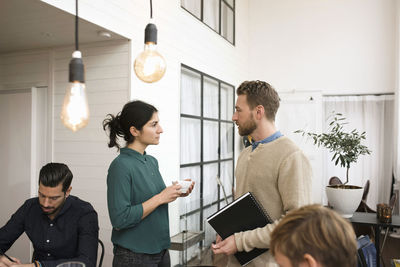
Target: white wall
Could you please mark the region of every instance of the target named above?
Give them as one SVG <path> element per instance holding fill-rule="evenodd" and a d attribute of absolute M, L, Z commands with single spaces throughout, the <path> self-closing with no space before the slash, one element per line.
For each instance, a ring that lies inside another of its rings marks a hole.
<path fill-rule="evenodd" d="M 66 84 L 67 70 L 72 48 L 68 47 L 20 53 L 9 61 L 8 55 L 0 57 L 0 83 L 3 89 L 48 85 L 54 92 L 54 160 L 66 162 L 74 172 L 73 193 L 92 202 L 100 215 L 101 237 L 106 243 L 106 261 L 104 266 L 110 266 L 111 252 L 110 233 L 111 229 L 106 208 L 105 181 L 108 165 L 116 153 L 106 147 L 106 137 L 99 126 L 106 113 L 116 113 L 129 98 L 146 100 L 158 107 L 164 132 L 159 146 L 149 148 L 148 152 L 158 158 L 161 172 L 167 184 L 179 177 L 180 65 L 183 63 L 235 86 L 248 79 L 268 80 L 279 91 L 318 91 L 324 93 L 362 93 L 394 92 L 396 75 L 395 70 L 396 43 L 395 36 L 395 0 L 341 0 L 337 1 L 321 0 L 236 0 L 236 45 L 232 45 L 197 19 L 180 7 L 180 0 L 153 0 L 153 13 L 158 29 L 158 45 L 167 62 L 167 72 L 162 80 L 153 84 L 146 84 L 138 80 L 132 72 L 133 59 L 142 51 L 144 30 L 149 18 L 149 2 L 140 0 L 93 1 L 89 0 L 79 0 L 80 17 L 130 39 L 129 43 L 92 44 L 81 45 L 84 63 L 87 71 L 87 84 L 91 114 L 90 125 L 74 134 L 65 129 L 60 123 L 58 116 Z M 75 0 L 44 0 L 42 1 L 73 14 L 75 10 Z M 171 235 L 179 231 L 177 203 L 170 205 Z M 4 70 L 4 65 L 11 65 Z"/>
<path fill-rule="evenodd" d="M 38 134 L 35 138 L 38 151 L 49 150 L 50 157 L 49 161 L 66 163 L 74 174 L 72 194 L 92 203 L 99 215 L 100 237 L 104 242 L 106 247 L 106 253 L 103 266 L 111 266 L 112 255 L 111 232 L 106 200 L 106 178 L 108 166 L 116 154 L 115 150 L 107 149 L 107 138 L 101 126 L 102 121 L 108 113 L 116 113 L 128 100 L 130 84 L 129 75 L 130 43 L 126 41 L 109 41 L 80 45 L 86 70 L 86 80 L 91 118 L 88 126 L 77 133 L 73 133 L 62 125 L 59 117 L 61 106 L 68 80 L 68 66 L 74 47 L 65 47 L 0 54 L 0 84 L 2 89 L 14 90 L 43 86 L 49 86 L 48 104 L 55 103 L 49 109 L 52 115 L 48 124 L 53 128 L 47 139 L 46 146 L 36 140 L 42 134 Z M 29 152 L 21 154 L 30 158 L 30 143 L 23 147 L 23 143 L 19 142 L 22 151 Z M 30 183 L 27 183 L 27 195 L 20 192 L 20 199 L 27 199 L 29 195 Z M 9 207 L 14 212 L 22 204 L 22 200 Z M 22 251 L 10 251 L 17 256 L 21 255 L 26 249 Z M 3 214 L 4 220 L 8 220 L 11 211 Z M 37 182 L 37 177 L 33 177 L 31 182 L 34 186 Z M 44 106 L 37 106 L 38 112 L 42 110 Z M 23 124 L 30 129 L 30 123 Z M 8 144 L 1 142 L 1 148 Z M 25 131 L 30 138 L 30 131 Z M 47 123 L 42 120 L 40 125 Z M 41 157 L 35 159 L 41 161 Z M 24 177 L 29 181 L 30 177 Z M 29 259 L 29 255 L 23 258 Z M 8 140 L 8 137 L 1 140 Z M 28 165 L 28 175 L 30 170 Z"/>
<path fill-rule="evenodd" d="M 167 62 L 167 71 L 162 80 L 153 84 L 142 83 L 132 72 L 133 59 L 142 51 L 144 30 L 149 18 L 149 1 L 135 0 L 96 1 L 79 0 L 79 16 L 130 39 L 128 43 L 95 44 L 81 45 L 87 74 L 87 83 L 91 113 L 90 125 L 74 134 L 63 128 L 58 118 L 66 82 L 68 64 L 72 48 L 68 47 L 54 49 L 47 54 L 54 72 L 40 74 L 28 72 L 19 79 L 23 85 L 26 76 L 37 85 L 47 84 L 54 89 L 54 160 L 67 162 L 74 174 L 73 192 L 92 202 L 100 215 L 101 237 L 106 243 L 107 252 L 105 266 L 110 266 L 111 260 L 110 226 L 106 206 L 105 179 L 109 162 L 116 156 L 115 151 L 107 148 L 106 139 L 100 124 L 106 113 L 117 113 L 128 98 L 145 100 L 155 105 L 160 111 L 160 122 L 164 129 L 160 145 L 148 148 L 148 152 L 158 158 L 161 172 L 167 184 L 179 177 L 180 67 L 182 63 L 236 86 L 246 79 L 260 79 L 268 81 L 279 91 L 317 91 L 324 94 L 335 93 L 368 93 L 391 92 L 395 90 L 396 73 L 395 0 L 340 0 L 336 1 L 322 0 L 236 0 L 236 45 L 232 45 L 193 16 L 180 7 L 180 0 L 153 0 L 153 13 L 158 29 L 158 45 Z M 49 68 L 48 58 L 43 65 L 36 63 L 47 58 L 36 55 L 36 61 L 13 61 L 14 68 L 0 77 L 7 80 L 7 76 L 16 73 L 27 64 L 35 64 L 41 69 Z M 73 14 L 75 10 L 75 0 L 42 0 L 49 4 Z M 171 235 L 179 231 L 177 202 L 170 206 L 170 217 Z M 6 82 L 7 87 L 13 86 L 13 82 Z"/>
<path fill-rule="evenodd" d="M 153 1 L 153 15 L 158 28 L 158 42 L 159 50 L 165 58 L 167 63 L 167 70 L 163 79 L 155 84 L 146 84 L 137 79 L 132 72 L 131 90 L 132 88 L 131 99 L 143 99 L 153 104 L 159 109 L 161 122 L 164 132 L 159 146 L 150 148 L 148 152 L 156 156 L 159 160 L 161 172 L 167 184 L 179 177 L 179 132 L 180 110 L 179 106 L 180 94 L 180 65 L 183 63 L 218 78 L 235 86 L 247 77 L 248 39 L 247 29 L 248 21 L 248 1 L 236 1 L 236 34 L 237 38 L 235 47 L 180 7 L 180 0 L 170 1 L 160 1 Z M 131 65 L 136 55 L 142 51 L 143 47 L 144 30 L 149 18 L 149 2 L 139 0 L 101 1 L 101 3 L 83 0 L 79 2 L 80 8 L 79 12 L 81 17 L 131 39 L 132 58 Z M 74 1 L 64 1 L 46 0 L 45 2 L 74 14 Z M 171 234 L 178 233 L 178 212 L 176 203 L 171 205 Z"/>
<path fill-rule="evenodd" d="M 100 231 L 99 236 L 106 248 L 103 266 L 111 266 L 112 256 L 111 230 L 112 229 L 108 215 L 106 188 L 106 181 L 108 166 L 117 154 L 115 149 L 109 149 L 107 145 L 107 137 L 102 128 L 102 122 L 109 113 L 116 114 L 124 103 L 128 102 L 129 90 L 129 53 L 130 45 L 128 41 L 110 41 L 81 45 L 80 48 L 86 71 L 85 81 L 87 90 L 90 113 L 89 125 L 77 132 L 73 132 L 63 126 L 59 118 L 68 78 L 68 66 L 74 47 L 63 47 L 54 49 L 52 58 L 54 78 L 53 82 L 54 90 L 54 161 L 66 163 L 74 175 L 71 194 L 75 195 L 92 204 L 98 214 Z"/>
<path fill-rule="evenodd" d="M 30 195 L 31 180 L 30 173 L 31 164 L 30 163 L 30 154 L 31 138 L 30 134 L 31 124 L 31 92 L 28 90 L 13 90 L 8 93 L 0 92 L 0 140 L 8 140 L 0 142 L 0 167 L 1 171 L 0 180 L 0 227 L 3 226 Z M 13 244 L 8 254 L 16 256 L 23 261 L 28 261 L 30 258 L 29 243 L 27 235 L 23 234 L 21 238 Z"/>
<path fill-rule="evenodd" d="M 160 143 L 157 147 L 150 147 L 147 151 L 158 158 L 161 172 L 167 185 L 179 178 L 180 148 L 180 72 L 182 63 L 236 86 L 248 76 L 247 67 L 247 1 L 237 1 L 236 26 L 236 45 L 234 46 L 213 31 L 193 16 L 181 8 L 177 0 L 172 6 L 171 1 L 155 1 L 164 12 L 156 12 L 163 17 L 157 17 L 159 33 L 159 47 L 167 62 L 167 70 L 165 76 L 158 82 L 154 84 L 146 84 L 140 81 L 134 75 L 132 81 L 132 98 L 142 99 L 153 104 L 159 109 L 160 122 L 164 130 Z M 170 227 L 172 236 L 180 231 L 178 217 L 179 213 L 178 206 L 179 202 L 170 203 Z M 146 19 L 139 32 L 139 44 L 132 48 L 133 58 L 142 50 L 143 30 L 147 21 Z"/>
<path fill-rule="evenodd" d="M 31 50 L 29 51 L 18 52 L 14 53 L 0 54 L 0 89 L 8 90 L 17 89 L 27 89 L 33 87 L 45 86 L 48 84 L 49 74 L 49 55 L 47 50 Z"/>
<path fill-rule="evenodd" d="M 396 57 L 396 0 L 340 0 L 336 1 L 322 0 L 251 0 L 249 5 L 250 21 L 250 78 L 267 80 L 279 90 L 321 90 L 324 94 L 331 93 L 375 93 L 394 92 L 396 75 L 395 71 Z"/>
<path fill-rule="evenodd" d="M 317 124 L 316 132 L 321 132 L 324 118 L 322 102 L 314 103 L 315 109 L 311 106 L 290 114 L 281 114 L 296 109 L 296 104 L 290 104 L 290 109 L 284 108 L 287 96 L 300 100 L 304 94 L 311 96 L 313 92 L 321 95 L 328 94 L 357 94 L 392 93 L 397 91 L 398 68 L 397 51 L 398 11 L 397 0 L 341 0 L 337 1 L 319 0 L 250 0 L 249 4 L 250 46 L 249 58 L 250 62 L 250 79 L 260 79 L 268 81 L 281 93 L 282 107 L 278 113 L 278 125 L 285 125 L 284 134 L 291 136 L 303 149 L 310 158 L 313 168 L 313 202 L 322 202 L 325 193 L 316 193 L 325 185 L 328 178 L 322 176 L 324 166 L 319 157 L 321 150 L 300 140 L 292 132 L 298 129 L 312 129 Z M 287 123 L 289 119 L 298 123 Z"/>
<path fill-rule="evenodd" d="M 180 67 L 182 63 L 220 79 L 235 86 L 248 77 L 248 1 L 241 0 L 236 2 L 236 42 L 235 47 L 193 16 L 180 7 L 180 0 L 168 1 L 154 0 L 153 5 L 153 14 L 158 30 L 158 46 L 167 63 L 167 71 L 162 80 L 153 84 L 142 83 L 129 69 L 131 92 L 131 99 L 140 99 L 155 105 L 159 109 L 161 124 L 164 130 L 159 146 L 149 148 L 147 152 L 157 157 L 159 161 L 160 169 L 166 184 L 170 184 L 172 180 L 176 180 L 179 176 L 180 114 Z M 143 50 L 144 29 L 149 19 L 149 1 L 136 0 L 100 1 L 80 0 L 79 5 L 79 11 L 80 17 L 119 34 L 131 40 L 131 50 L 130 69 L 135 58 Z M 179 231 L 178 206 L 177 202 L 170 205 L 170 226 L 172 235 Z M 75 10 L 75 1 L 43 0 L 47 3 L 74 14 Z M 86 152 L 73 155 L 79 158 L 81 162 L 87 162 L 96 158 L 85 157 Z M 108 166 L 98 166 L 94 171 L 99 175 L 106 172 Z M 78 132 L 73 139 L 80 142 L 83 140 Z M 107 112 L 115 112 L 123 106 L 119 105 Z M 81 190 L 86 190 L 89 185 L 85 185 Z M 70 142 L 66 142 L 63 146 L 69 146 Z M 89 65 L 85 67 L 89 72 Z"/>

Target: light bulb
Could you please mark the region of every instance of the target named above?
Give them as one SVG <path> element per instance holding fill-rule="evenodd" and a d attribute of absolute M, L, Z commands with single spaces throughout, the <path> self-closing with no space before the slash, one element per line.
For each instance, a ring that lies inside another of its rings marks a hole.
<path fill-rule="evenodd" d="M 66 94 L 65 95 L 61 112 L 61 119 L 64 125 L 68 128 L 75 132 L 76 131 L 84 127 L 88 124 L 89 118 L 89 109 L 87 99 L 86 91 L 86 87 L 84 81 L 84 74 L 83 65 L 81 57 L 81 53 L 78 51 L 73 52 L 73 58 L 70 63 L 69 68 L 69 79 L 70 83 L 66 90 Z"/>
<path fill-rule="evenodd" d="M 163 76 L 166 70 L 166 63 L 163 57 L 157 50 L 157 29 L 155 24 L 149 22 L 145 29 L 145 42 L 144 51 L 138 55 L 134 63 L 134 68 L 135 72 L 139 79 L 145 82 L 151 83 L 160 80 Z"/>
<path fill-rule="evenodd" d="M 64 99 L 61 115 L 61 119 L 64 125 L 68 128 L 75 132 L 76 131 L 84 127 L 88 124 L 89 118 L 89 109 L 87 100 L 85 84 L 78 82 L 69 83 Z"/>
<path fill-rule="evenodd" d="M 156 44 L 151 43 L 146 44 L 143 52 L 139 54 L 135 61 L 134 66 L 135 72 L 138 77 L 143 81 L 148 83 L 155 82 L 161 79 L 165 72 L 166 68 L 166 64 L 164 59 L 161 55 L 156 48 Z"/>

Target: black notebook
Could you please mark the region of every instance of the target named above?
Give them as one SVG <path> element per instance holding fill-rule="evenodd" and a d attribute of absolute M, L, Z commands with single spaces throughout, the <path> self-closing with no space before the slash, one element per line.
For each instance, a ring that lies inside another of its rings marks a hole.
<path fill-rule="evenodd" d="M 248 192 L 207 218 L 207 221 L 222 238 L 224 239 L 237 232 L 252 230 L 259 227 L 263 227 L 273 221 L 265 211 L 260 203 L 256 199 L 252 193 Z M 242 266 L 248 263 L 256 257 L 267 251 L 269 249 L 260 249 L 256 248 L 248 252 L 238 252 L 234 255 Z"/>

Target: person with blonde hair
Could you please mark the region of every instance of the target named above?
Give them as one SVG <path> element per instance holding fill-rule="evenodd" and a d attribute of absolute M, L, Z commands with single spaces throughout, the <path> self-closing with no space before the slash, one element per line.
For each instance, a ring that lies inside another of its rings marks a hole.
<path fill-rule="evenodd" d="M 267 81 L 244 81 L 236 90 L 237 98 L 235 109 L 232 119 L 238 127 L 239 136 L 250 136 L 252 141 L 251 145 L 242 150 L 238 158 L 235 170 L 236 183 L 234 197 L 236 199 L 250 191 L 256 198 L 270 216 L 273 223 L 252 230 L 237 232 L 222 240 L 221 236 L 217 236 L 216 241 L 212 246 L 213 253 L 227 255 L 228 267 L 242 266 L 232 254 L 244 251 L 248 252 L 256 248 L 269 248 L 270 234 L 281 217 L 290 211 L 311 203 L 312 173 L 311 165 L 307 157 L 291 139 L 281 133 L 275 124 L 275 119 L 280 103 L 280 99 L 276 90 Z M 254 259 L 246 266 L 251 267 L 276 267 L 273 256 L 267 251 Z"/>
<path fill-rule="evenodd" d="M 271 235 L 270 249 L 280 267 L 306 266 L 337 267 L 352 267 L 356 266 L 357 260 L 357 246 L 355 234 L 351 224 L 334 211 L 316 204 L 302 207 L 296 210 L 289 212 L 280 222 Z"/>

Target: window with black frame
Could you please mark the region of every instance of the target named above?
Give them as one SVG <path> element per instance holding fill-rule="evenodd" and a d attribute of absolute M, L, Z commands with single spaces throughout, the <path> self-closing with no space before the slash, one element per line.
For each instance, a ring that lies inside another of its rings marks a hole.
<path fill-rule="evenodd" d="M 183 8 L 200 20 L 231 43 L 235 45 L 235 0 L 181 0 L 181 7 Z"/>
<path fill-rule="evenodd" d="M 181 102 L 180 143 L 180 179 L 190 178 L 196 182 L 195 189 L 188 198 L 181 198 L 180 205 L 181 230 L 189 230 L 205 231 L 205 246 L 210 245 L 215 238 L 215 233 L 209 228 L 205 227 L 204 222 L 207 217 L 231 201 L 234 182 L 234 124 L 231 119 L 234 111 L 234 86 L 184 65 L 181 66 Z"/>

